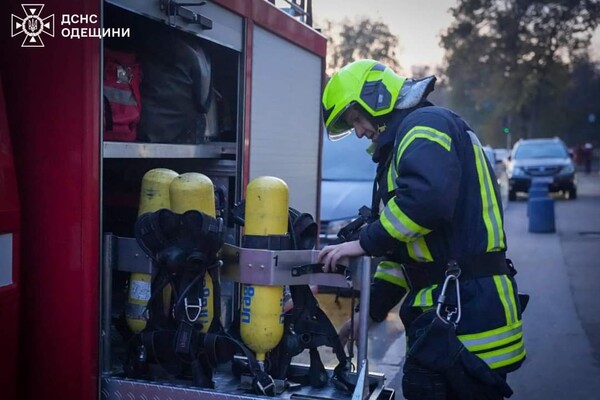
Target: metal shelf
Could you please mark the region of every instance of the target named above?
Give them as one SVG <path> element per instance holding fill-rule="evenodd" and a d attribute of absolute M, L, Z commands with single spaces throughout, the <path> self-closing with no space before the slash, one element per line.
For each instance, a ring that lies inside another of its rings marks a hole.
<path fill-rule="evenodd" d="M 210 142 L 202 144 L 170 144 L 148 143 L 126 142 L 115 142 L 105 141 L 103 147 L 103 157 L 106 158 L 221 158 L 225 155 L 236 155 L 236 143 L 232 142 Z"/>
<path fill-rule="evenodd" d="M 242 17 L 212 2 L 194 1 L 180 4 L 183 12 L 173 16 L 167 16 L 161 8 L 158 0 L 151 1 L 145 0 L 106 0 L 106 2 L 129 11 L 152 19 L 159 22 L 163 23 L 239 52 L 243 50 L 244 26 Z M 194 13 L 212 20 L 212 28 L 206 30 L 194 17 Z"/>

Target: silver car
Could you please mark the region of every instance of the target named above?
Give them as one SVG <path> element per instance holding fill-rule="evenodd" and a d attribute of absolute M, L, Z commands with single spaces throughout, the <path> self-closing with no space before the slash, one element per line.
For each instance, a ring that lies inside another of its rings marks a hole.
<path fill-rule="evenodd" d="M 321 209 L 320 213 L 321 221 L 320 246 L 329 244 L 336 240 L 338 231 L 353 220 L 358 217 L 359 210 L 363 205 L 370 206 L 374 179 L 376 172 L 376 165 L 366 151 L 371 142 L 367 140 L 362 140 L 353 135 L 332 143 L 326 136 L 323 140 L 323 150 L 321 196 Z"/>
<path fill-rule="evenodd" d="M 509 180 L 509 200 L 515 200 L 518 192 L 528 192 L 533 180 L 546 184 L 550 192 L 562 192 L 570 199 L 575 199 L 577 195 L 577 183 L 575 177 L 575 168 L 567 148 L 562 140 L 556 137 L 541 139 L 522 139 L 516 142 L 510 155 L 507 169 Z"/>

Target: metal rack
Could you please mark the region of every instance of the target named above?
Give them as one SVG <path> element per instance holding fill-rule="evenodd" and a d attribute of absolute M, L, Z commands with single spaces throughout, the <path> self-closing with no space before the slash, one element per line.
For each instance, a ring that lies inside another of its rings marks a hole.
<path fill-rule="evenodd" d="M 235 156 L 236 152 L 237 144 L 233 142 L 209 142 L 201 144 L 172 144 L 150 143 L 126 142 L 114 142 L 106 141 L 103 145 L 103 154 L 104 158 L 221 158 L 224 156 Z"/>
<path fill-rule="evenodd" d="M 338 273 L 306 272 L 299 274 L 297 269 L 316 264 L 318 250 L 273 250 L 251 249 L 225 244 L 220 252 L 223 261 L 222 278 L 239 283 L 269 285 L 325 285 L 329 286 L 360 289 L 360 300 L 362 305 L 359 314 L 358 361 L 359 368 L 357 385 L 351 399 L 371 399 L 390 398 L 389 391 L 383 387 L 384 377 L 380 374 L 368 373 L 367 348 L 367 325 L 370 284 L 370 257 L 353 258 L 344 271 Z M 216 390 L 201 389 L 188 386 L 184 383 L 139 381 L 116 375 L 112 376 L 110 369 L 110 326 L 111 310 L 110 303 L 112 270 L 135 272 L 153 273 L 154 267 L 152 262 L 139 247 L 134 239 L 107 234 L 104 238 L 103 295 L 105 302 L 103 309 L 103 327 L 102 338 L 105 344 L 102 356 L 105 368 L 103 372 L 102 399 L 107 400 L 122 398 L 127 394 L 137 398 L 135 393 L 150 394 L 175 396 L 180 399 L 195 398 L 200 395 L 218 399 L 246 399 L 257 397 L 240 391 L 239 383 L 225 367 L 216 372 L 215 379 L 217 386 Z M 303 399 L 349 399 L 350 395 L 331 386 L 323 389 L 303 388 L 282 393 L 278 398 Z M 308 370 L 308 366 L 293 364 L 293 368 Z M 374 386 L 377 388 L 371 392 L 369 388 Z"/>

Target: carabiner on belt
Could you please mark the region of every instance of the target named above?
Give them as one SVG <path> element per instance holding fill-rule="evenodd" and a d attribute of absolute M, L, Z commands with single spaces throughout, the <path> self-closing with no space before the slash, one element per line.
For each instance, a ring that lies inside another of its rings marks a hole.
<path fill-rule="evenodd" d="M 456 261 L 450 261 L 448 264 L 447 269 L 445 273 L 446 277 L 443 284 L 442 289 L 437 300 L 436 316 L 446 323 L 457 325 L 461 318 L 461 306 L 459 282 L 459 277 L 462 271 Z M 451 281 L 454 281 L 456 293 L 456 306 L 452 305 L 446 304 L 446 292 Z M 442 315 L 442 307 L 445 314 L 445 316 Z"/>

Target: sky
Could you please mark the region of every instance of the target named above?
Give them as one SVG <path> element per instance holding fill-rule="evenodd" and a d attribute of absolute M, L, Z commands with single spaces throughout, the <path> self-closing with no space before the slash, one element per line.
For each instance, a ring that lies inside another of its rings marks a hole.
<path fill-rule="evenodd" d="M 427 65 L 431 67 L 442 64 L 444 50 L 439 46 L 440 35 L 451 23 L 452 17 L 448 10 L 456 4 L 456 0 L 313 0 L 313 6 L 314 26 L 318 28 L 323 20 L 341 21 L 346 17 L 352 20 L 364 16 L 386 23 L 392 33 L 398 35 L 400 44 L 398 58 L 403 69 L 410 72 L 413 65 Z M 595 60 L 600 61 L 600 31 L 597 31 L 594 37 L 592 47 L 595 53 Z"/>

